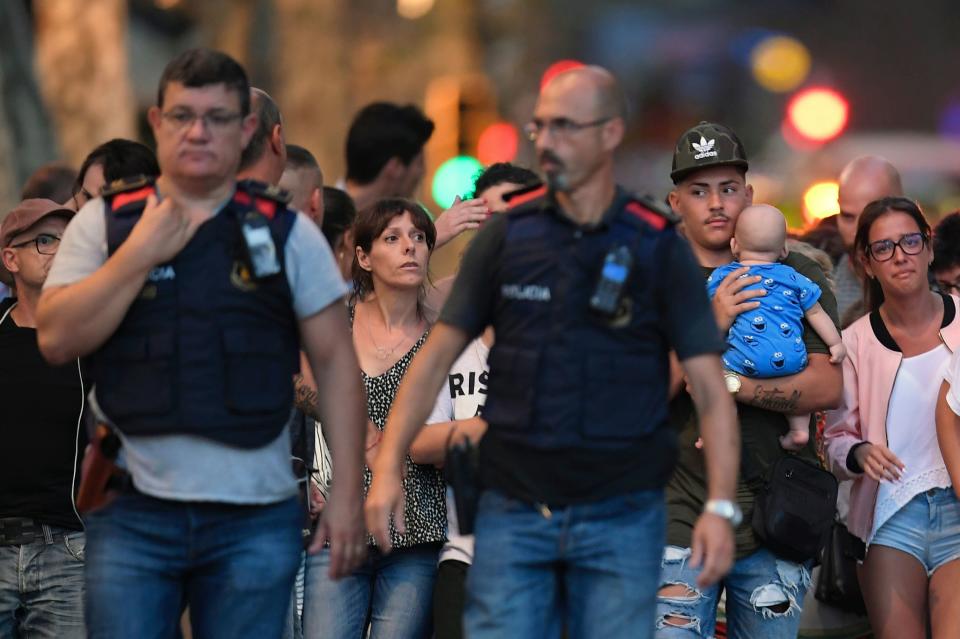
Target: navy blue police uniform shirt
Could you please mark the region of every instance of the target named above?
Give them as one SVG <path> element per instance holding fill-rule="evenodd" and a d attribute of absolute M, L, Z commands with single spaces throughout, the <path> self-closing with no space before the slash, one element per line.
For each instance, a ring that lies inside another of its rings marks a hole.
<path fill-rule="evenodd" d="M 677 455 L 676 432 L 664 424 L 639 441 L 613 450 L 585 450 L 581 448 L 563 448 L 547 450 L 519 444 L 498 434 L 497 424 L 492 424 L 479 446 L 481 480 L 484 486 L 524 501 L 558 506 L 594 501 L 641 490 L 663 488 L 672 473 Z M 704 354 L 719 354 L 726 348 L 717 328 L 703 284 L 703 276 L 686 241 L 671 230 L 665 240 L 658 294 L 666 342 L 681 360 Z M 472 339 L 495 321 L 493 315 L 498 292 L 503 284 L 498 267 L 508 228 L 508 213 L 491 216 L 466 251 L 449 298 L 438 320 L 463 331 Z M 539 206 L 539 215 L 549 215 L 561 220 L 572 238 L 588 233 L 610 233 L 610 222 L 630 198 L 620 189 L 598 225 L 578 226 L 544 198 L 522 206 Z M 564 243 L 558 250 L 575 250 L 576 242 Z M 632 402 L 627 395 L 621 401 Z"/>

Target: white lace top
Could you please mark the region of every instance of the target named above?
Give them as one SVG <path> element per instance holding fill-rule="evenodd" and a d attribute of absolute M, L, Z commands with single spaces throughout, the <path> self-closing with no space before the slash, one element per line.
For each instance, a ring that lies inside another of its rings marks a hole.
<path fill-rule="evenodd" d="M 888 446 L 906 467 L 899 482 L 880 482 L 875 505 L 873 527 L 868 544 L 884 523 L 915 496 L 929 489 L 952 486 L 937 442 L 935 415 L 938 392 L 950 361 L 950 351 L 942 344 L 926 353 L 903 359 L 898 371 L 890 399 L 886 421 Z"/>

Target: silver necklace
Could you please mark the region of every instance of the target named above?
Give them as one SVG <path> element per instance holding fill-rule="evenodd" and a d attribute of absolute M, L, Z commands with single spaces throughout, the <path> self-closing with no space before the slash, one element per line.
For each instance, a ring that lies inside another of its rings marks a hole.
<path fill-rule="evenodd" d="M 369 322 L 366 318 L 364 323 L 372 344 L 376 352 L 376 356 L 379 360 L 384 361 L 393 355 L 398 348 L 409 340 L 408 336 L 403 336 L 399 342 L 390 348 L 379 346 L 373 336 Z"/>

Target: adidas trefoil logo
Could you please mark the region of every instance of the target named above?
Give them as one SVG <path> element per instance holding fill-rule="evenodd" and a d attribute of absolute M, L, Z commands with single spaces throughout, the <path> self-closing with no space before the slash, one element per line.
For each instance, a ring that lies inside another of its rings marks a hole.
<path fill-rule="evenodd" d="M 692 142 L 692 147 L 698 152 L 694 156 L 694 160 L 700 160 L 706 158 L 718 156 L 718 152 L 714 150 L 715 143 L 715 139 L 706 140 L 705 136 L 701 136 L 699 144 L 696 142 Z"/>

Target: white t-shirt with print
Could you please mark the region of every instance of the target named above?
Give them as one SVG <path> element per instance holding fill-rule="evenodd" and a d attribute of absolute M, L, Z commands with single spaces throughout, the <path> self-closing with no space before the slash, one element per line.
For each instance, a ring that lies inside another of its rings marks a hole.
<path fill-rule="evenodd" d="M 489 350 L 479 337 L 471 342 L 452 367 L 447 377 L 446 383 L 439 393 L 433 412 L 427 421 L 428 426 L 432 424 L 467 419 L 480 415 L 486 399 L 488 370 L 487 361 Z M 471 565 L 474 551 L 474 535 L 460 535 L 458 526 L 452 490 L 448 486 L 447 494 L 448 539 L 440 554 L 439 561 L 457 560 Z"/>

